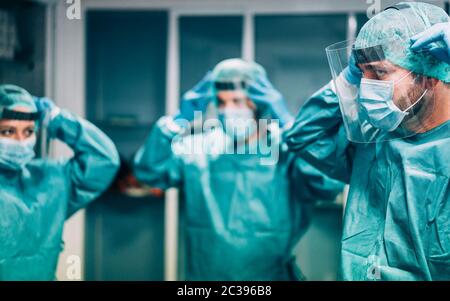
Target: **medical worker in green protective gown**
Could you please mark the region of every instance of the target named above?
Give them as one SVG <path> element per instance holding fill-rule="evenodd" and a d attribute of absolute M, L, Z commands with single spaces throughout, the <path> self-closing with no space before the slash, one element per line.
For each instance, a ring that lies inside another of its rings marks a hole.
<path fill-rule="evenodd" d="M 79 209 L 85 206 L 108 187 L 118 168 L 118 155 L 112 142 L 98 129 L 88 122 L 64 110 L 60 110 L 49 99 L 35 98 L 22 88 L 11 85 L 0 85 L 0 280 L 54 280 L 58 258 L 63 246 L 62 235 L 65 220 Z M 61 140 L 73 150 L 74 156 L 69 160 L 36 159 L 34 149 L 38 127 L 45 126 L 49 137 Z"/>
<path fill-rule="evenodd" d="M 283 129 L 290 126 L 292 118 L 287 110 L 282 96 L 269 82 L 263 68 L 257 64 L 239 59 L 230 59 L 221 62 L 195 87 L 183 96 L 179 114 L 173 117 L 167 116 L 160 119 L 152 130 L 145 144 L 138 152 L 135 158 L 135 173 L 138 179 L 150 185 L 162 188 L 179 187 L 186 205 L 186 279 L 191 280 L 294 280 L 302 278 L 291 251 L 307 227 L 310 208 L 315 200 L 334 200 L 343 187 L 342 183 L 327 178 L 303 161 L 288 153 L 282 138 Z M 219 117 L 206 120 L 203 132 L 191 132 L 189 124 L 194 118 L 194 111 Z M 255 122 L 259 120 L 276 119 L 280 122 L 263 125 Z M 218 122 L 207 128 L 206 123 L 213 120 Z M 244 151 L 257 146 L 257 151 Z"/>
<path fill-rule="evenodd" d="M 340 278 L 347 280 L 450 280 L 450 67 L 448 59 L 448 44 L 440 43 L 446 39 L 443 28 L 448 28 L 449 17 L 441 8 L 429 4 L 412 2 L 398 4 L 383 11 L 371 19 L 363 26 L 351 48 L 341 50 L 351 54 L 348 67 L 339 72 L 344 55 L 338 56 L 340 46 L 330 46 L 327 50 L 334 81 L 315 93 L 301 109 L 292 128 L 287 135 L 287 143 L 292 151 L 332 177 L 351 184 L 345 212 L 341 252 Z M 421 48 L 426 43 L 429 47 Z"/>

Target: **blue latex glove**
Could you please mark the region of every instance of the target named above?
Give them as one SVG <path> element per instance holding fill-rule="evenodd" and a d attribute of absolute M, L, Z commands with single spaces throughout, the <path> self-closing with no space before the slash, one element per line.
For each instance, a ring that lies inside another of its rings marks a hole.
<path fill-rule="evenodd" d="M 432 54 L 436 58 L 450 65 L 450 23 L 438 23 L 423 32 L 416 35 L 411 38 L 412 43 L 411 48 L 414 51 L 426 50 Z M 434 42 L 441 42 L 446 45 L 438 45 Z"/>
<path fill-rule="evenodd" d="M 34 97 L 35 104 L 37 108 L 38 112 L 41 112 L 41 122 L 48 119 L 48 121 L 50 121 L 54 119 L 58 114 L 60 110 L 59 109 L 54 103 L 51 99 L 45 97 L 39 98 L 41 97 Z"/>
<path fill-rule="evenodd" d="M 278 119 L 281 127 L 283 127 L 293 122 L 293 117 L 288 110 L 284 99 L 281 93 L 274 88 L 265 75 L 259 75 L 257 79 L 249 84 L 248 93 L 248 97 L 255 103 L 257 107 L 262 109 L 263 111 L 268 110 L 270 114 L 272 119 Z"/>
<path fill-rule="evenodd" d="M 52 109 L 56 107 L 56 106 L 52 100 L 48 98 L 44 97 L 40 98 L 41 97 L 34 97 L 35 104 L 39 112 L 40 111 L 52 111 Z"/>
<path fill-rule="evenodd" d="M 184 94 L 181 100 L 179 113 L 175 116 L 174 120 L 176 121 L 182 119 L 186 120 L 190 122 L 194 119 L 194 112 L 197 111 L 204 113 L 209 103 L 213 98 L 213 93 L 211 76 L 211 72 L 208 72 L 204 77 L 195 87 Z"/>
<path fill-rule="evenodd" d="M 362 77 L 362 73 L 361 69 L 357 66 L 356 60 L 353 54 L 352 54 L 349 59 L 349 63 L 347 67 L 343 70 L 343 75 L 344 77 L 350 84 L 355 85 L 359 85 Z"/>

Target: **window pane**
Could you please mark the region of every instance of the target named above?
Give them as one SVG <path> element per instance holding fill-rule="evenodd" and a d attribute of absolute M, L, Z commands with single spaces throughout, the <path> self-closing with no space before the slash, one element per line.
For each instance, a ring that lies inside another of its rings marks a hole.
<path fill-rule="evenodd" d="M 369 20 L 366 13 L 360 13 L 356 15 L 357 25 L 357 34 L 358 34 L 364 24 Z"/>
<path fill-rule="evenodd" d="M 87 95 L 86 100 L 87 116 L 97 124 L 113 140 L 124 159 L 120 172 L 122 180 L 130 175 L 131 167 L 128 161 L 145 140 L 153 123 L 165 113 L 167 32 L 168 14 L 162 11 L 102 11 L 88 11 L 86 32 L 87 36 L 86 53 L 87 57 L 86 80 Z M 91 280 L 164 280 L 164 198 L 151 197 L 133 198 L 119 192 L 118 185 L 114 183 L 113 187 L 88 207 L 86 219 L 86 279 Z"/>
<path fill-rule="evenodd" d="M 87 50 L 87 105 L 90 119 L 105 121 L 117 118 L 129 118 L 141 123 L 148 123 L 153 122 L 163 114 L 165 109 L 165 97 L 167 33 L 167 16 L 165 12 L 153 12 L 93 11 L 88 13 Z"/>
<path fill-rule="evenodd" d="M 315 15 L 313 16 L 255 16 L 255 41 L 256 61 L 262 64 L 266 69 L 271 80 L 287 99 L 289 108 L 292 113 L 297 113 L 298 109 L 308 97 L 331 79 L 331 75 L 326 57 L 325 48 L 335 42 L 346 40 L 347 15 Z"/>
<path fill-rule="evenodd" d="M 180 57 L 181 71 L 180 76 L 181 80 L 180 87 L 180 92 L 183 93 L 192 88 L 204 75 L 207 71 L 212 69 L 221 60 L 234 57 L 241 57 L 243 17 L 239 16 L 187 16 L 180 18 L 179 22 L 180 38 Z"/>

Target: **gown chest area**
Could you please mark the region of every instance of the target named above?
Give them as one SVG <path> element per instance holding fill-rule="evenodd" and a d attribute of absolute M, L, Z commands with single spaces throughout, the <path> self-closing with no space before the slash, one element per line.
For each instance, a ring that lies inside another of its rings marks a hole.
<path fill-rule="evenodd" d="M 286 154 L 281 154 L 275 163 L 266 164 L 265 157 L 258 154 L 251 155 L 247 154 L 242 155 L 236 154 L 221 154 L 216 156 L 206 155 L 188 159 L 183 162 L 183 176 L 187 184 L 186 189 L 194 188 L 197 184 L 204 187 L 198 187 L 198 189 L 204 189 L 206 184 L 215 194 L 226 194 L 238 190 L 242 190 L 250 195 L 252 191 L 255 192 L 272 192 L 278 188 L 288 185 L 289 179 L 288 175 L 289 171 L 288 165 L 292 158 L 287 158 Z"/>
<path fill-rule="evenodd" d="M 450 159 L 450 139 L 445 136 L 434 139 L 404 139 L 368 145 L 362 145 L 357 148 L 354 161 L 347 212 L 351 221 L 355 219 L 365 221 L 365 224 L 378 229 L 384 225 L 390 225 L 394 226 L 415 224 L 422 233 L 442 214 L 442 209 L 449 199 Z M 359 223 L 353 223 L 353 228 Z M 405 232 L 410 231 L 405 226 Z"/>
<path fill-rule="evenodd" d="M 37 245 L 46 246 L 54 244 L 58 245 L 66 215 L 69 188 L 65 182 L 64 177 L 60 174 L 58 170 L 43 167 L 39 168 L 33 167 L 25 169 L 19 174 L 1 173 L 0 178 L 0 243 L 3 247 L 0 253 L 1 257 L 6 257 L 12 254 L 3 254 L 4 252 L 27 251 L 28 247 Z"/>

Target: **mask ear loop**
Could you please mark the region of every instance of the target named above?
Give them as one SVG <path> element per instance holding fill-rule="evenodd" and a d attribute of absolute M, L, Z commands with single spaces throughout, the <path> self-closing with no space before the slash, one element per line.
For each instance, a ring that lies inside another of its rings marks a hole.
<path fill-rule="evenodd" d="M 406 109 L 403 111 L 408 114 L 409 114 L 408 110 L 409 112 L 421 99 L 422 101 L 422 99 L 429 90 L 427 88 L 422 95 L 411 105 Z"/>
<path fill-rule="evenodd" d="M 423 98 L 429 90 L 430 89 L 425 89 L 425 90 L 421 96 L 411 105 L 402 112 L 404 112 L 408 114 L 409 114 L 408 110 L 409 112 L 419 101 L 423 99 Z M 409 72 L 412 73 L 412 72 L 413 71 Z"/>

